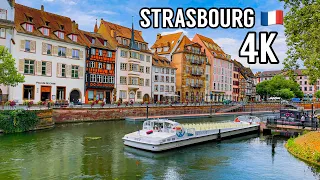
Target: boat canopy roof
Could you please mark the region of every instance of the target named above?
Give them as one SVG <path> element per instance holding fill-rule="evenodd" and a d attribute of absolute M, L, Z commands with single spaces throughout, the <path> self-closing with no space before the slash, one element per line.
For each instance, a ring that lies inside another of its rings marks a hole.
<path fill-rule="evenodd" d="M 153 120 L 148 120 L 143 123 L 145 125 L 146 124 L 150 124 L 151 122 L 158 123 L 167 123 L 177 126 L 175 125 L 180 125 L 180 123 L 170 120 L 166 119 L 151 119 Z"/>

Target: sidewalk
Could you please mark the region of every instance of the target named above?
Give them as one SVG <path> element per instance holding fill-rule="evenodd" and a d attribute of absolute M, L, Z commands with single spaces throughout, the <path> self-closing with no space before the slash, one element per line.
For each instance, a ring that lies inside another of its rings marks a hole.
<path fill-rule="evenodd" d="M 206 117 L 215 116 L 232 115 L 244 115 L 249 114 L 251 113 L 250 111 L 248 112 L 236 112 L 218 113 L 212 113 L 212 115 L 208 114 L 191 114 L 173 115 L 169 115 L 153 116 L 149 116 L 148 119 L 179 119 L 189 118 Z M 147 120 L 147 119 L 144 115 L 143 117 L 139 116 L 141 117 L 126 117 L 125 120 L 132 121 L 143 121 Z M 252 112 L 253 115 L 256 114 L 271 113 L 274 111 L 254 111 L 256 112 Z"/>

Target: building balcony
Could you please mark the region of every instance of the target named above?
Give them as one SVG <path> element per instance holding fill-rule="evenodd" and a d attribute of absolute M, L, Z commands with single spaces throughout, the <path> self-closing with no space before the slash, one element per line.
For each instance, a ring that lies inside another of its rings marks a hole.
<path fill-rule="evenodd" d="M 201 71 L 191 71 L 191 75 L 198 76 L 202 76 L 204 73 Z"/>
<path fill-rule="evenodd" d="M 198 65 L 202 65 L 203 63 L 203 61 L 201 60 L 188 59 L 190 60 L 188 61 L 192 64 Z"/>
<path fill-rule="evenodd" d="M 191 84 L 190 86 L 193 88 L 199 88 L 203 87 L 203 84 Z"/>
<path fill-rule="evenodd" d="M 128 89 L 136 90 L 139 89 L 139 85 L 137 84 L 128 84 Z"/>

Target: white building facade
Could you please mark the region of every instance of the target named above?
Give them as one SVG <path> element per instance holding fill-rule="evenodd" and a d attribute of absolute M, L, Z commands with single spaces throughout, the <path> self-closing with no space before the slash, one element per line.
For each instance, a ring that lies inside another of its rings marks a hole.
<path fill-rule="evenodd" d="M 13 34 L 14 22 L 14 1 L 10 0 L 3 0 L 1 1 L 0 14 L 0 46 L 4 46 L 8 49 L 10 53 L 12 53 L 11 48 L 13 44 L 12 38 Z M 8 101 L 9 87 L 0 84 L 0 103 Z"/>
<path fill-rule="evenodd" d="M 161 101 L 165 101 L 167 100 L 172 102 L 175 100 L 176 94 L 176 68 L 172 67 L 170 63 L 171 63 L 167 58 L 156 55 L 153 56 L 152 77 L 152 94 L 153 102 Z"/>
<path fill-rule="evenodd" d="M 84 102 L 84 83 L 85 47 L 82 43 L 77 31 L 78 31 L 77 25 L 68 18 L 44 12 L 44 10 L 39 10 L 16 4 L 16 10 L 19 9 L 20 16 L 24 16 L 24 11 L 29 16 L 25 22 L 23 17 L 17 18 L 16 25 L 17 29 L 14 33 L 16 43 L 13 47 L 13 54 L 16 60 L 16 66 L 20 73 L 24 74 L 25 78 L 25 82 L 19 84 L 15 87 L 10 88 L 9 97 L 21 104 L 25 100 L 31 100 L 35 102 L 53 100 L 66 100 L 69 102 Z M 36 18 L 45 19 L 47 24 L 43 27 L 39 24 L 33 22 L 39 22 L 39 19 L 35 21 Z M 57 17 L 61 18 L 59 27 L 55 26 Z M 42 11 L 42 16 L 36 16 Z"/>

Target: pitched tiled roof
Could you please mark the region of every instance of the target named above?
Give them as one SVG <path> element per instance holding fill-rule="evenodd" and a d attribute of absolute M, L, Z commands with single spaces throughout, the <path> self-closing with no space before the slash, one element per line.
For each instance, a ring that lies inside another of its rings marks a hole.
<path fill-rule="evenodd" d="M 199 47 L 201 47 L 201 45 L 195 42 L 191 41 L 188 37 L 184 35 L 179 45 L 175 51 L 175 53 L 181 52 L 184 51 L 185 48 L 184 47 L 188 45 L 192 45 L 194 44 Z"/>
<path fill-rule="evenodd" d="M 77 42 L 75 42 L 70 39 L 69 39 L 68 35 L 73 34 L 74 34 L 78 35 L 79 33 L 76 23 L 73 21 L 68 17 L 62 16 L 55 14 L 43 11 L 43 10 L 36 9 L 19 4 L 15 4 L 15 27 L 17 31 L 18 32 L 32 35 L 55 40 L 81 45 L 85 45 L 83 40 L 79 37 L 77 38 Z M 64 40 L 57 37 L 54 33 L 56 31 L 61 29 L 60 27 L 61 25 L 65 26 L 63 31 L 65 34 Z M 33 32 L 29 32 L 24 29 L 22 25 L 27 22 L 34 25 L 34 29 Z M 45 27 L 49 28 L 50 32 L 49 31 L 49 36 L 46 36 L 41 33 L 39 29 L 39 28 L 44 27 Z M 27 18 L 27 16 L 32 18 L 32 22 L 30 22 Z M 45 23 L 46 21 L 50 23 L 47 27 Z"/>
<path fill-rule="evenodd" d="M 154 66 L 161 67 L 174 68 L 176 68 L 172 66 L 170 61 L 167 58 L 160 56 L 156 53 L 154 53 L 152 57 L 153 58 L 152 65 Z"/>
<path fill-rule="evenodd" d="M 169 54 L 175 46 L 177 43 L 179 39 L 183 33 L 181 32 L 171 34 L 163 35 L 158 34 L 157 36 L 158 38 L 154 44 L 152 45 L 151 49 L 153 49 L 161 47 L 169 47 L 168 51 L 162 51 L 157 53 L 160 54 Z"/>
<path fill-rule="evenodd" d="M 230 60 L 225 56 L 227 56 L 225 52 L 223 51 L 219 45 L 214 42 L 211 38 L 198 34 L 195 35 L 198 36 L 201 41 L 203 41 L 203 43 L 211 53 L 213 52 L 216 54 L 212 54 L 217 58 L 226 60 Z M 209 46 L 205 43 L 211 44 L 217 47 L 219 48 L 215 48 L 211 46 Z"/>
<path fill-rule="evenodd" d="M 282 70 L 277 70 L 273 71 L 264 71 L 259 74 L 260 77 L 269 77 L 284 73 L 286 73 Z M 304 75 L 302 71 L 304 70 L 302 69 L 296 69 L 298 70 L 294 70 L 295 74 L 300 75 L 298 76 L 302 76 Z"/>
<path fill-rule="evenodd" d="M 110 50 L 114 50 L 114 48 L 112 48 L 110 44 L 107 42 L 107 46 L 104 46 L 104 41 L 107 41 L 107 40 L 103 38 L 100 34 L 91 32 L 83 31 L 84 30 L 79 30 L 80 34 L 80 35 L 84 41 L 86 45 L 86 46 L 91 47 L 101 48 Z M 92 44 L 92 38 L 95 38 L 95 44 Z"/>
<path fill-rule="evenodd" d="M 235 60 L 233 60 L 234 65 L 238 67 L 239 68 L 239 72 L 241 73 L 243 77 L 247 79 L 249 77 L 253 78 L 254 76 L 253 72 L 252 71 L 249 67 L 245 67 L 239 62 Z"/>

